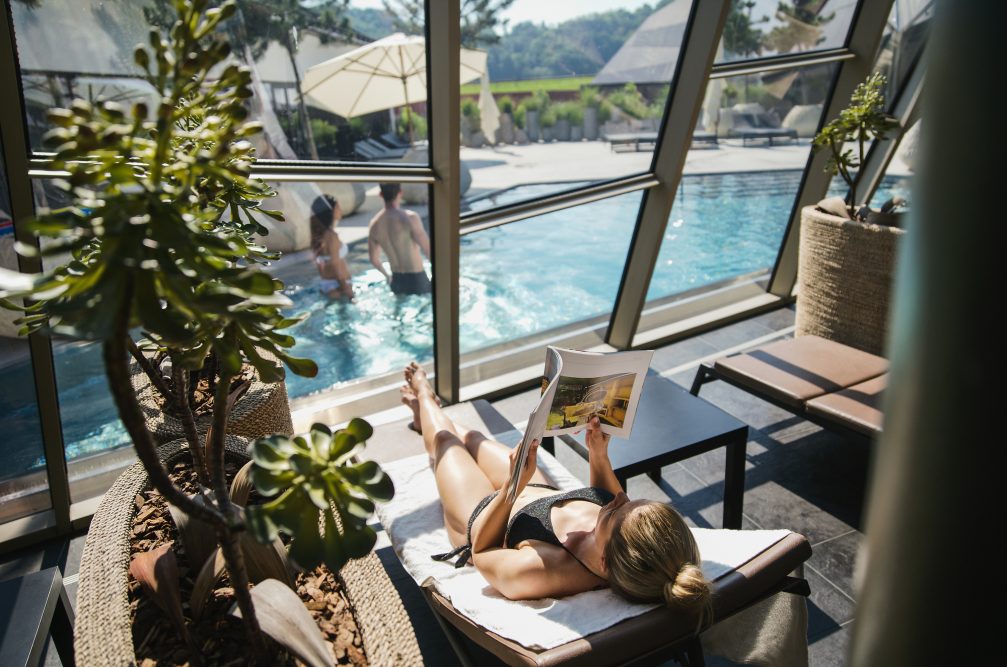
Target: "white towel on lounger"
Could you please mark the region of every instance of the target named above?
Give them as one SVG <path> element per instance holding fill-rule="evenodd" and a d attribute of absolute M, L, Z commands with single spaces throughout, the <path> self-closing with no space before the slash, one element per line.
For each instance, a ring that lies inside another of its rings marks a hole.
<path fill-rule="evenodd" d="M 563 598 L 516 602 L 504 598 L 491 587 L 472 565 L 455 569 L 453 563 L 433 561 L 431 555 L 451 550 L 443 520 L 443 515 L 434 477 L 425 454 L 395 461 L 382 466 L 395 482 L 396 496 L 390 503 L 379 505 L 378 516 L 406 570 L 421 586 L 432 586 L 461 613 L 480 626 L 532 649 L 543 650 L 564 644 L 650 610 L 657 605 L 628 603 L 607 589 L 590 591 Z M 789 534 L 787 530 L 759 530 L 747 531 L 693 529 L 703 558 L 702 569 L 709 579 L 715 579 L 746 562 Z M 541 448 L 538 453 L 538 466 L 562 491 L 584 486 Z"/>

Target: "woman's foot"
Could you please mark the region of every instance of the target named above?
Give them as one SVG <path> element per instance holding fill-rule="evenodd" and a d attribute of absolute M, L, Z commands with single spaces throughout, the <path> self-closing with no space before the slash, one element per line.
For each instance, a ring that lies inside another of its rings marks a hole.
<path fill-rule="evenodd" d="M 412 362 L 403 369 L 406 384 L 400 388 L 401 402 L 409 407 L 413 414 L 413 421 L 407 426 L 416 432 L 421 433 L 419 410 L 419 392 L 424 391 L 429 391 L 438 406 L 441 402 L 433 392 L 424 370 L 416 362 Z"/>

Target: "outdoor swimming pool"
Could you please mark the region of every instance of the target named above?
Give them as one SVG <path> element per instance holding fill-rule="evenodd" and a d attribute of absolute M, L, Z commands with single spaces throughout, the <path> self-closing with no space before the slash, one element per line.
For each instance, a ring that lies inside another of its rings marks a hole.
<path fill-rule="evenodd" d="M 642 194 L 633 193 L 463 236 L 461 241 L 460 272 L 460 341 L 463 354 L 610 312 L 615 299 Z M 328 302 L 316 289 L 317 274 L 309 258 L 302 255 L 281 261 L 276 268 L 294 305 L 292 312 L 307 312 L 311 316 L 292 330 L 298 341 L 294 353 L 318 361 L 319 377 L 309 379 L 288 374 L 288 391 L 293 399 L 353 380 L 396 370 L 412 359 L 429 360 L 432 356 L 432 312 L 430 296 L 394 297 L 368 262 L 365 242 L 351 248 L 349 258 L 357 303 Z M 791 171 L 685 176 L 669 222 L 647 298 L 659 298 L 772 267 L 802 172 Z M 54 354 L 67 455 L 73 458 L 101 451 L 126 441 L 106 388 L 98 346 L 91 344 L 69 343 L 55 345 Z M 25 428 L 14 428 L 6 448 L 5 473 L 18 473 L 41 465 L 34 404 L 15 403 L 6 393 L 0 400 L 0 412 Z M 473 203 L 473 208 L 533 197 L 557 189 L 555 184 L 522 186 L 499 194 L 493 202 Z M 874 200 L 876 205 L 893 194 L 908 196 L 909 178 L 886 178 Z M 27 359 L 2 370 L 6 383 L 32 382 Z"/>

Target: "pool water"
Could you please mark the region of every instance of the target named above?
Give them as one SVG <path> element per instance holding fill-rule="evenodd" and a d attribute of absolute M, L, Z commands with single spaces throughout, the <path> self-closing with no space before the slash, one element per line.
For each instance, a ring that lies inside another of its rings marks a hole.
<path fill-rule="evenodd" d="M 643 194 L 631 193 L 463 236 L 460 259 L 460 344 L 463 354 L 611 312 Z M 291 311 L 309 313 L 308 319 L 290 330 L 297 340 L 293 353 L 316 360 L 320 375 L 306 379 L 288 373 L 287 386 L 292 399 L 358 379 L 396 370 L 411 360 L 432 359 L 432 306 L 430 296 L 392 296 L 380 274 L 369 265 L 365 242 L 352 246 L 348 260 L 353 277 L 356 303 L 330 302 L 317 290 L 317 273 L 309 259 L 280 262 L 277 273 L 294 305 Z M 647 298 L 655 299 L 773 267 L 801 174 L 800 170 L 684 176 L 662 244 Z M 64 434 L 69 459 L 100 451 L 126 440 L 107 392 L 98 345 L 68 342 L 54 348 Z M 9 434 L 3 473 L 15 474 L 40 465 L 37 429 L 20 428 Z M 523 186 L 496 194 L 494 202 L 473 203 L 473 208 L 522 200 L 555 191 L 555 184 Z M 37 420 L 34 403 L 24 405 L 6 393 L 0 399 L 1 412 L 27 424 Z M 875 206 L 894 194 L 908 197 L 909 178 L 886 178 L 873 202 Z M 5 383 L 31 381 L 28 360 L 2 370 Z M 829 194 L 844 194 L 838 187 Z"/>

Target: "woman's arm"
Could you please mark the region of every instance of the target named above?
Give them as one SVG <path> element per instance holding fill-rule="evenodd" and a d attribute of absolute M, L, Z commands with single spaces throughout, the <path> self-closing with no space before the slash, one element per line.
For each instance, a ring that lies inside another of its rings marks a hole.
<path fill-rule="evenodd" d="M 492 549 L 502 547 L 510 514 L 513 507 L 513 501 L 507 501 L 506 485 L 490 502 L 478 516 L 471 529 L 472 549 L 473 554 Z M 519 480 L 516 497 L 524 490 L 537 468 L 537 456 L 538 440 L 533 440 L 530 446 Z M 516 464 L 516 456 L 517 448 L 510 452 L 510 475 L 507 482 L 513 477 Z"/>
<path fill-rule="evenodd" d="M 497 548 L 473 554 L 473 563 L 489 584 L 510 600 L 539 599 L 547 597 L 560 597 L 594 589 L 602 585 L 603 581 L 572 560 L 561 548 L 546 544 L 537 543 L 529 544 L 517 549 Z"/>
<path fill-rule="evenodd" d="M 610 435 L 603 433 L 600 429 L 600 420 L 594 416 L 589 423 L 586 437 L 586 441 L 589 452 L 590 482 L 591 486 L 605 489 L 616 495 L 624 490 L 615 475 L 608 456 L 608 447 L 610 440 Z"/>

